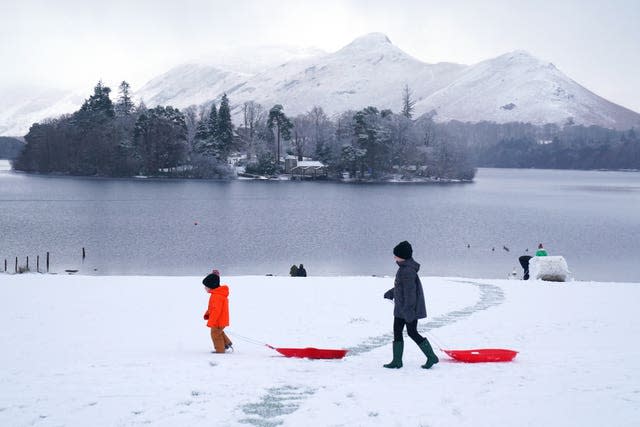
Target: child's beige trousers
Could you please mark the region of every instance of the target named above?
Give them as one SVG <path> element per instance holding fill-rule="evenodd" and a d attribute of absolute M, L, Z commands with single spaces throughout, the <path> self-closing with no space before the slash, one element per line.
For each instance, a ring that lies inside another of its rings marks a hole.
<path fill-rule="evenodd" d="M 224 328 L 219 328 L 211 327 L 211 337 L 216 353 L 225 353 L 225 346 L 231 344 L 231 340 L 228 337 L 224 332 Z"/>

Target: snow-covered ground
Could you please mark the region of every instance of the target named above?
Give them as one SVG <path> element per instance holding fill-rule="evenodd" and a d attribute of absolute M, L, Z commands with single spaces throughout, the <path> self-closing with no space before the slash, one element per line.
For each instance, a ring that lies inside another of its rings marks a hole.
<path fill-rule="evenodd" d="M 429 317 L 419 322 L 419 329 L 435 337 L 443 348 L 463 349 L 489 347 L 511 348 L 520 352 L 513 363 L 457 364 L 441 353 L 441 363 L 430 370 L 420 369 L 425 357 L 407 337 L 403 368 L 395 371 L 382 368 L 391 358 L 392 305 L 381 296 L 392 284 L 392 278 L 360 277 L 222 277 L 230 287 L 231 335 L 236 351 L 231 354 L 212 354 L 208 330 L 201 319 L 208 300 L 197 277 L 102 277 L 0 274 L 0 426 L 118 426 L 122 425 L 213 426 L 635 426 L 640 423 L 640 326 L 636 316 L 640 292 L 639 283 L 557 283 L 423 277 Z M 346 359 L 329 361 L 286 358 L 251 340 L 283 347 L 343 347 L 352 350 Z"/>

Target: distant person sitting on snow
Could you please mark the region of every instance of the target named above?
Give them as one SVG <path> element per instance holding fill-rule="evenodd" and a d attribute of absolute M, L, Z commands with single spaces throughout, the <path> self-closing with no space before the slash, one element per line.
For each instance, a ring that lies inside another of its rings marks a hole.
<path fill-rule="evenodd" d="M 548 254 L 546 250 L 544 248 L 542 243 L 540 243 L 536 252 L 535 256 L 548 256 Z"/>
<path fill-rule="evenodd" d="M 302 263 L 298 267 L 297 272 L 297 276 L 300 277 L 306 277 L 307 275 L 307 273 Z"/>
<path fill-rule="evenodd" d="M 428 361 L 421 367 L 427 370 L 439 361 L 426 337 L 421 336 L 417 330 L 418 319 L 426 318 L 426 308 L 423 290 L 418 273 L 420 266 L 412 257 L 412 248 L 409 242 L 403 241 L 396 246 L 393 251 L 398 268 L 395 279 L 394 287 L 384 294 L 385 298 L 394 300 L 394 323 L 393 327 L 394 339 L 392 346 L 393 352 L 393 361 L 382 366 L 389 368 L 401 368 L 404 345 L 403 336 L 404 327 L 406 324 L 409 337 L 415 342 L 426 356 Z"/>
<path fill-rule="evenodd" d="M 290 276 L 293 277 L 297 277 L 298 275 L 298 268 L 295 264 L 291 266 L 290 271 Z"/>
<path fill-rule="evenodd" d="M 228 301 L 229 289 L 227 285 L 220 285 L 220 275 L 219 271 L 214 269 L 211 273 L 204 278 L 202 282 L 205 287 L 205 291 L 210 294 L 207 310 L 204 315 L 204 320 L 207 320 L 207 327 L 211 328 L 211 338 L 216 353 L 224 353 L 226 350 L 233 351 L 232 342 L 224 332 L 224 328 L 229 325 L 229 314 Z"/>

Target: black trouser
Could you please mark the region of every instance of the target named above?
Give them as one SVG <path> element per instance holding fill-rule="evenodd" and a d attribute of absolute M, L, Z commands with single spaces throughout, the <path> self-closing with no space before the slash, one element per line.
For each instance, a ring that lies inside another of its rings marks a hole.
<path fill-rule="evenodd" d="M 523 279 L 528 281 L 529 277 L 529 262 L 532 257 L 527 255 L 525 255 L 519 257 L 519 261 L 524 271 L 524 274 Z"/>
<path fill-rule="evenodd" d="M 398 317 L 394 317 L 394 324 L 393 328 L 394 334 L 394 341 L 403 341 L 403 330 L 406 323 L 407 328 L 407 332 L 410 338 L 417 344 L 420 344 L 426 339 L 420 335 L 417 330 L 417 319 L 411 322 L 407 322 L 403 319 Z"/>

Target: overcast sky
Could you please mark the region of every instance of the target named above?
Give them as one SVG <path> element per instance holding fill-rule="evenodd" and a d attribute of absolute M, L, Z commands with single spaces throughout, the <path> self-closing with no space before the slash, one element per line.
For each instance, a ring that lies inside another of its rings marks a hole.
<path fill-rule="evenodd" d="M 128 80 L 136 90 L 149 79 L 178 63 L 206 55 L 219 47 L 249 45 L 286 45 L 317 47 L 329 51 L 335 51 L 357 37 L 370 32 L 384 32 L 395 45 L 417 58 L 430 63 L 444 61 L 471 64 L 517 49 L 523 49 L 544 60 L 552 62 L 574 80 L 608 99 L 640 113 L 640 0 L 436 0 L 320 0 L 316 1 L 208 0 L 0 0 L 0 89 L 33 84 L 62 87 L 79 87 L 91 85 L 101 78 L 108 81 Z"/>

